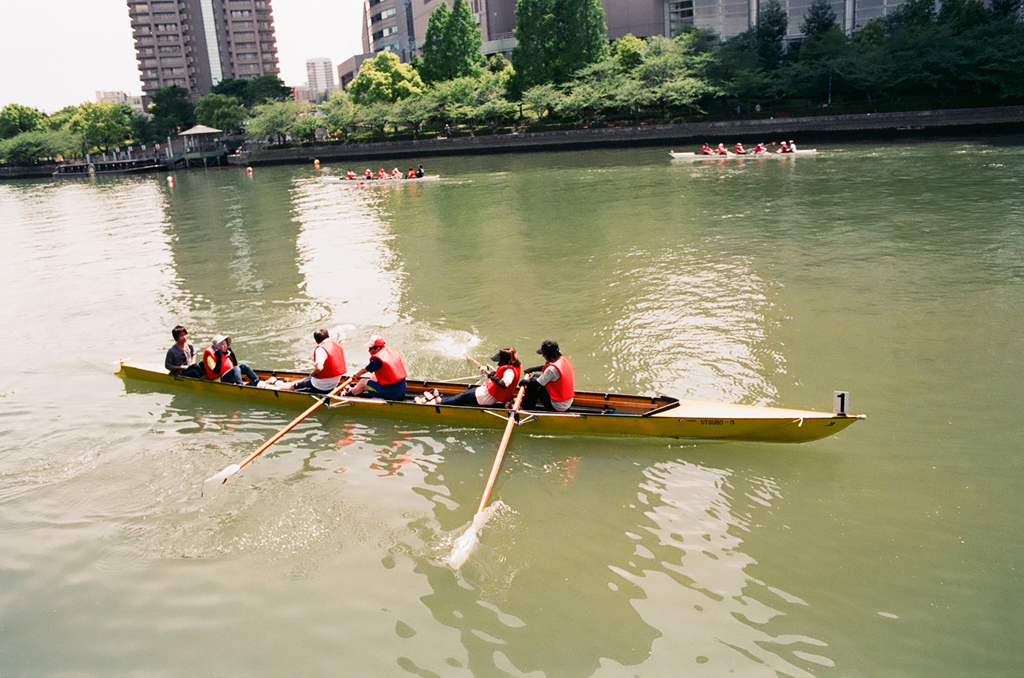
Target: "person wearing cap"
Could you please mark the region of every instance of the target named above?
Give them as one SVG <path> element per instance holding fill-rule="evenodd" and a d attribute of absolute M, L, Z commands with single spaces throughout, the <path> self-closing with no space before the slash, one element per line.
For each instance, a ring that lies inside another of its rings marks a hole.
<path fill-rule="evenodd" d="M 507 403 L 515 396 L 521 374 L 521 362 L 514 348 L 508 347 L 491 356 L 491 360 L 499 364 L 495 370 L 484 366 L 480 367 L 481 372 L 489 378 L 483 384 L 467 389 L 459 394 L 442 398 L 434 391 L 426 393 L 421 397 L 416 398 L 415 402 L 446 405 L 479 406 L 484 407 Z"/>
<path fill-rule="evenodd" d="M 204 352 L 202 366 L 204 370 L 203 379 L 208 380 L 218 380 L 223 383 L 244 385 L 243 375 L 248 379 L 251 385 L 256 386 L 260 385 L 260 379 L 250 367 L 244 363 L 235 364 L 234 355 L 230 347 L 230 338 L 219 334 L 214 336 L 210 346 Z"/>
<path fill-rule="evenodd" d="M 371 357 L 369 363 L 351 376 L 355 383 L 346 394 L 352 396 L 381 398 L 387 400 L 400 400 L 404 398 L 407 385 L 406 380 L 407 374 L 400 354 L 387 348 L 384 338 L 379 335 L 373 335 L 365 345 Z M 362 378 L 366 373 L 373 373 L 374 379 Z"/>
<path fill-rule="evenodd" d="M 313 355 L 314 366 L 310 376 L 279 386 L 274 386 L 280 390 L 289 390 L 312 393 L 328 393 L 337 387 L 347 369 L 343 348 L 337 342 L 330 338 L 328 330 L 320 328 L 312 334 L 316 344 Z"/>
<path fill-rule="evenodd" d="M 195 364 L 196 356 L 196 351 L 193 344 L 188 341 L 188 333 L 185 327 L 179 325 L 172 329 L 172 333 L 175 343 L 168 351 L 165 358 L 165 367 L 171 375 L 183 377 L 198 378 L 202 376 L 202 368 Z"/>
<path fill-rule="evenodd" d="M 790 154 L 791 153 L 795 152 L 796 148 L 795 144 L 793 140 L 790 140 L 788 146 Z"/>
<path fill-rule="evenodd" d="M 537 353 L 544 356 L 547 363 L 540 367 L 527 368 L 526 373 L 538 373 L 525 382 L 526 390 L 521 405 L 523 409 L 540 409 L 563 412 L 571 407 L 574 396 L 574 371 L 572 365 L 560 352 L 558 343 L 552 340 L 545 340 Z"/>

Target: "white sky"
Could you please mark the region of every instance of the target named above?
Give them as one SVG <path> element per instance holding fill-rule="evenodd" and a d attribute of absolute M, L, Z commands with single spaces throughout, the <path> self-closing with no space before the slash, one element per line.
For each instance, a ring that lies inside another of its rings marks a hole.
<path fill-rule="evenodd" d="M 66 106 L 95 100 L 95 91 L 121 91 L 135 95 L 142 94 L 126 0 L 3 0 L 0 18 L 0 108 L 10 103 L 17 103 L 52 113 Z M 362 20 L 362 0 L 272 0 L 281 79 L 289 86 L 303 86 L 306 82 L 305 60 L 320 57 L 330 58 L 335 66 L 361 52 L 360 24 Z"/>

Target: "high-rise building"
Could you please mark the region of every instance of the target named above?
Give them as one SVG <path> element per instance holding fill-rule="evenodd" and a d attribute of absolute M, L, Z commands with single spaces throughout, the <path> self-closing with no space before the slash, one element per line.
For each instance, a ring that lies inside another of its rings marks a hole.
<path fill-rule="evenodd" d="M 217 83 L 228 78 L 248 80 L 263 75 L 279 74 L 276 43 L 270 0 L 127 0 L 146 104 L 158 90 L 174 85 L 185 88 L 194 102 Z"/>
<path fill-rule="evenodd" d="M 135 111 L 139 113 L 145 113 L 142 102 L 142 97 L 137 95 L 129 95 L 122 91 L 96 91 L 96 101 L 114 104 L 127 104 Z"/>
<path fill-rule="evenodd" d="M 308 88 L 313 92 L 320 94 L 327 93 L 335 89 L 334 71 L 331 59 L 327 58 L 315 58 L 306 60 L 307 78 Z"/>

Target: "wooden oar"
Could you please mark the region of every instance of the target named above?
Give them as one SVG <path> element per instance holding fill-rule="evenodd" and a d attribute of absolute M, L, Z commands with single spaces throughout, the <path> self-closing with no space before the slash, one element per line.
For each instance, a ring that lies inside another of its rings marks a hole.
<path fill-rule="evenodd" d="M 314 411 L 353 381 L 349 378 L 323 397 L 318 398 L 316 402 L 300 415 L 270 438 L 240 464 L 232 464 L 208 479 L 203 484 L 201 493 L 204 497 L 207 493 L 211 493 L 225 483 L 232 476 L 267 449 L 306 418 Z"/>
<path fill-rule="evenodd" d="M 478 532 L 486 521 L 484 511 L 502 462 L 504 453 L 510 438 L 520 404 L 525 392 L 525 387 L 520 387 L 509 416 L 486 486 L 472 524 L 465 534 L 456 539 L 452 553 L 449 557 L 448 562 L 453 569 L 459 569 L 468 558 L 472 549 L 478 541 Z"/>

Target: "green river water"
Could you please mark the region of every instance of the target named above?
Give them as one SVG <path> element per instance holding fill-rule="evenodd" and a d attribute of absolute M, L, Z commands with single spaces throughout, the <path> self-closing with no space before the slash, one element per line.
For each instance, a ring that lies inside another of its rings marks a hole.
<path fill-rule="evenodd" d="M 0 272 L 0 342 L 8 359 L 0 383 L 0 675 L 11 676 L 545 676 L 1005 677 L 1024 674 L 1024 437 L 1018 429 L 1024 364 L 1024 139 L 822 146 L 815 157 L 686 163 L 672 162 L 666 148 L 409 160 L 443 176 L 439 183 L 360 190 L 319 180 L 349 169 L 339 165 L 215 169 L 144 176 L 0 183 L 0 240 L 7 256 Z M 124 381 L 114 374 L 119 357 L 160 364 L 178 322 L 201 351 L 215 333 L 231 334 L 239 358 L 258 367 L 309 369 L 314 328 L 339 326 L 349 362 L 361 367 L 368 335 L 382 332 L 417 378 L 467 378 L 475 372 L 462 353 L 483 359 L 504 345 L 515 346 L 531 366 L 541 340 L 555 338 L 575 364 L 579 388 L 831 411 L 833 390 L 850 391 L 850 411 L 869 417 L 833 437 L 801 446 L 535 435 L 516 429 L 490 500 L 500 502 L 466 565 L 454 572 L 444 560 L 473 517 L 501 432 L 347 418 L 342 410 L 316 413 L 210 497 L 199 496 L 203 479 L 246 456 L 297 414 Z"/>

